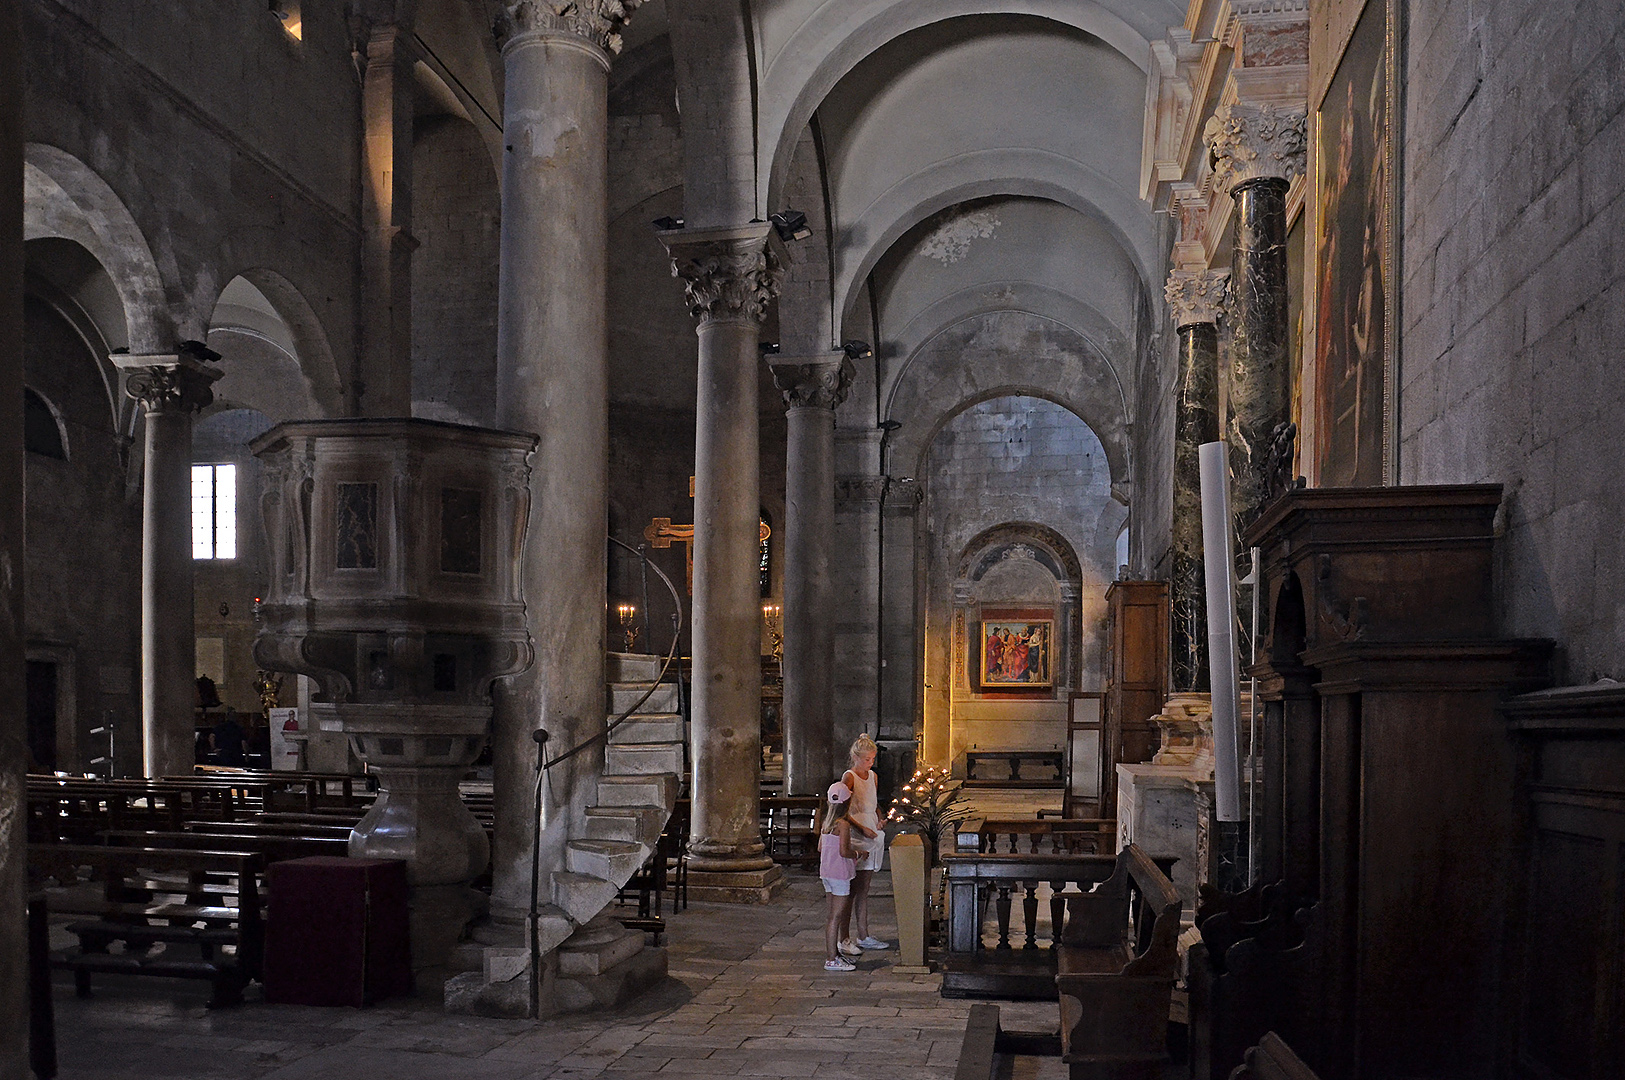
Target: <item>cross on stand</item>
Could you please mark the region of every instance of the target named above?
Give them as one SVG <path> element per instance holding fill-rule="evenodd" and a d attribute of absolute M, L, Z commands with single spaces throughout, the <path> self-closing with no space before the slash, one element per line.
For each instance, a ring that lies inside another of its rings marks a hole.
<path fill-rule="evenodd" d="M 688 595 L 693 596 L 693 544 L 695 529 L 694 524 L 674 525 L 669 517 L 654 517 L 642 533 L 652 548 L 667 549 L 675 542 L 683 543 L 686 548 L 686 583 Z M 761 521 L 759 531 L 760 542 L 766 542 L 772 533 L 766 521 Z M 692 475 L 689 479 L 689 497 L 693 499 L 695 492 L 695 479 Z"/>

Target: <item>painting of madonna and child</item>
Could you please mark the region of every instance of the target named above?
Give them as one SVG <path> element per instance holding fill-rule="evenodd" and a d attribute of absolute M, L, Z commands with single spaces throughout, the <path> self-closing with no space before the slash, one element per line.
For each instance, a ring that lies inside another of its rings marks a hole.
<path fill-rule="evenodd" d="M 1019 620 L 982 621 L 982 638 L 980 684 L 985 689 L 1047 688 L 1052 686 L 1053 677 L 1051 660 L 1053 632 L 1053 620 L 1023 619 Z"/>

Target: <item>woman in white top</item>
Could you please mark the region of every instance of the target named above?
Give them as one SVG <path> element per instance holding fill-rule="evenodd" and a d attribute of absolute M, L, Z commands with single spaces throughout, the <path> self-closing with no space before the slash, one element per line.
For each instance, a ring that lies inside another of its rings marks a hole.
<path fill-rule="evenodd" d="M 864 950 L 882 950 L 890 946 L 868 933 L 868 892 L 873 873 L 881 868 L 885 849 L 885 839 L 878 816 L 875 775 L 873 767 L 878 751 L 877 745 L 866 734 L 860 736 L 850 747 L 851 768 L 842 776 L 842 781 L 852 792 L 848 818 L 852 822 L 851 843 L 859 856 L 851 886 L 851 902 L 848 906 L 839 951 L 846 956 L 857 956 Z M 856 923 L 858 938 L 854 941 L 851 934 L 851 922 L 854 918 Z"/>

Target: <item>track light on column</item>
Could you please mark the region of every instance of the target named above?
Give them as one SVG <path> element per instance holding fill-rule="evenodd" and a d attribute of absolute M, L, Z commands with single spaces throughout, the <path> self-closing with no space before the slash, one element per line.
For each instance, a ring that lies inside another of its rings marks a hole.
<path fill-rule="evenodd" d="M 785 242 L 798 241 L 809 237 L 812 232 L 805 213 L 792 209 L 786 209 L 780 212 L 770 215 L 769 220 L 773 225 L 780 240 Z"/>
<path fill-rule="evenodd" d="M 842 343 L 842 350 L 848 358 L 854 360 L 865 359 L 874 355 L 871 345 L 863 341 L 851 340 Z"/>

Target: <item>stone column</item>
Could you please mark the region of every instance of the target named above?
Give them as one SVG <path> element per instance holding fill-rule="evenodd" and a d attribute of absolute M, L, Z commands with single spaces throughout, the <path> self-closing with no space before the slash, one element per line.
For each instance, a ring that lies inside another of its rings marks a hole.
<path fill-rule="evenodd" d="M 831 780 L 833 729 L 833 636 L 830 559 L 834 530 L 834 453 L 835 409 L 848 395 L 855 372 L 852 362 L 839 354 L 803 362 L 775 363 L 772 368 L 776 386 L 784 393 L 788 419 L 784 580 L 784 780 L 786 795 L 819 794 Z"/>
<path fill-rule="evenodd" d="M 1204 694 L 1210 690 L 1202 536 L 1199 445 L 1219 440 L 1218 359 L 1217 317 L 1229 274 L 1222 272 L 1174 269 L 1164 291 L 1178 333 L 1179 359 L 1173 493 L 1172 556 L 1173 691 Z"/>
<path fill-rule="evenodd" d="M 26 713 L 20 706 L 25 697 L 25 632 L 23 607 L 24 525 L 23 360 L 23 121 L 24 73 L 19 12 L 22 5 L 0 0 L 0 566 L 12 568 L 0 577 L 0 700 L 8 703 L 0 712 L 0 821 L 25 821 Z M 27 889 L 27 829 L 13 827 L 0 831 L 0 1078 L 19 1080 L 32 1075 L 28 1060 L 29 986 L 25 904 Z"/>
<path fill-rule="evenodd" d="M 367 27 L 357 45 L 365 54 L 362 82 L 363 125 L 361 202 L 363 230 L 360 337 L 357 361 L 358 377 L 351 381 L 352 405 L 358 415 L 377 417 L 411 416 L 411 256 L 418 243 L 411 235 L 412 155 L 414 112 L 413 56 L 404 45 L 411 29 L 386 22 Z"/>
<path fill-rule="evenodd" d="M 147 777 L 191 774 L 194 765 L 195 645 L 191 492 L 193 415 L 213 401 L 212 386 L 224 373 L 210 362 L 219 357 L 195 342 L 187 342 L 179 353 L 164 355 L 113 355 L 113 363 L 127 374 L 126 392 L 142 404 L 145 426 L 143 500 L 141 666 L 143 765 Z"/>
<path fill-rule="evenodd" d="M 660 234 L 673 259 L 673 273 L 684 280 L 698 335 L 698 394 L 696 444 L 693 626 L 691 890 L 701 898 L 739 902 L 764 902 L 783 886 L 782 872 L 765 853 L 758 822 L 760 762 L 760 684 L 758 335 L 767 304 L 777 294 L 781 274 L 765 244 L 771 225 L 756 223 L 730 228 L 670 231 Z"/>
<path fill-rule="evenodd" d="M 608 73 L 621 19 L 636 3 L 588 0 L 563 8 L 526 1 L 506 4 L 497 25 L 505 65 L 504 140 L 498 322 L 497 426 L 540 434 L 530 481 L 532 515 L 521 574 L 536 663 L 497 692 L 493 729 L 495 840 L 493 852 L 492 922 L 518 926 L 529 906 L 535 817 L 533 793 L 537 747 L 531 732 L 546 729 L 548 754 L 560 754 L 602 728 L 606 717 L 604 618 L 606 595 L 608 407 L 607 313 Z M 540 856 L 542 873 L 563 867 L 569 820 L 584 809 L 603 755 L 584 752 L 551 772 Z"/>
<path fill-rule="evenodd" d="M 1290 332 L 1288 313 L 1285 198 L 1292 178 L 1304 171 L 1306 111 L 1301 107 L 1238 103 L 1218 107 L 1203 133 L 1214 160 L 1213 181 L 1215 190 L 1228 193 L 1234 204 L 1233 262 L 1227 316 L 1230 372 L 1228 432 L 1232 475 L 1232 505 L 1239 528 L 1245 528 L 1263 508 L 1270 494 L 1271 459 L 1288 454 L 1295 429 L 1290 427 Z"/>

